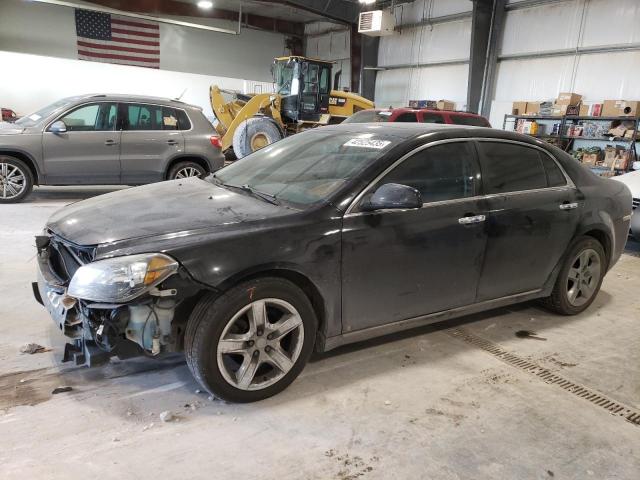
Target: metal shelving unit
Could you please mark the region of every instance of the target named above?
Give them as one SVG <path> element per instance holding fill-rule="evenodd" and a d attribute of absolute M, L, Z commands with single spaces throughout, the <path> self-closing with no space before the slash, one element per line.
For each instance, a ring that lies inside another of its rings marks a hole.
<path fill-rule="evenodd" d="M 560 116 L 512 115 L 506 113 L 503 123 L 503 129 L 506 130 L 508 121 L 513 120 L 513 129 L 514 131 L 518 120 L 555 121 L 560 123 L 558 131 L 558 134 L 536 134 L 531 136 L 545 140 L 552 139 L 557 139 L 566 143 L 562 148 L 567 151 L 574 147 L 574 141 L 585 141 L 630 144 L 629 148 L 633 153 L 632 161 L 638 161 L 638 156 L 636 142 L 639 142 L 638 132 L 640 125 L 640 117 L 630 117 L 626 116 L 616 117 L 571 116 Z M 567 131 L 566 126 L 572 123 L 576 124 L 581 121 L 596 122 L 600 121 L 611 122 L 617 121 L 624 122 L 633 122 L 633 133 L 631 138 L 614 139 L 613 137 L 604 137 L 570 136 L 561 133 Z"/>

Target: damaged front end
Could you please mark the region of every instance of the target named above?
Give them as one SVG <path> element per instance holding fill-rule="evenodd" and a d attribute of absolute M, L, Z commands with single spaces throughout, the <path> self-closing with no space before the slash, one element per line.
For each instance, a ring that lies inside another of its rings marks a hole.
<path fill-rule="evenodd" d="M 192 303 L 200 288 L 174 259 L 163 253 L 148 253 L 95 260 L 97 248 L 76 245 L 49 232 L 36 238 L 38 265 L 38 282 L 34 284 L 34 294 L 39 302 L 44 305 L 62 332 L 75 341 L 66 346 L 63 361 L 72 361 L 78 365 L 94 366 L 105 363 L 113 356 L 123 359 L 141 355 L 154 356 L 167 352 L 180 351 L 183 327 Z"/>

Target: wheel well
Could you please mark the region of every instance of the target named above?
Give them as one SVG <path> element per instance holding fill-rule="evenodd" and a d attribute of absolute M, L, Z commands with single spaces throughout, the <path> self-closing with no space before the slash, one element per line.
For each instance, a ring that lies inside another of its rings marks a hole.
<path fill-rule="evenodd" d="M 599 241 L 603 247 L 606 255 L 607 264 L 608 266 L 611 258 L 611 248 L 612 250 L 611 241 L 608 235 L 604 231 L 595 229 L 589 231 L 584 234 L 586 236 L 590 236 Z"/>
<path fill-rule="evenodd" d="M 23 153 L 14 151 L 0 151 L 0 155 L 5 155 L 12 156 L 19 159 L 25 163 L 30 170 L 32 174 L 34 181 L 34 185 L 39 185 L 39 177 L 38 172 L 33 161 L 30 157 Z"/>
<path fill-rule="evenodd" d="M 192 156 L 183 156 L 174 159 L 170 162 L 166 169 L 164 177 L 166 181 L 169 177 L 169 173 L 172 168 L 177 164 L 181 162 L 188 161 L 192 161 L 203 167 L 207 173 L 211 172 L 210 166 L 206 160 L 200 157 Z"/>

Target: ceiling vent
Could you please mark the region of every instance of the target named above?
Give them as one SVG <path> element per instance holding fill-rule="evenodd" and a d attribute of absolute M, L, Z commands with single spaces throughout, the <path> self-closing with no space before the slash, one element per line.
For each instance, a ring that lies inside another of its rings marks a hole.
<path fill-rule="evenodd" d="M 372 11 L 361 12 L 359 16 L 358 32 L 365 35 L 372 36 L 378 36 L 391 35 L 394 33 L 395 21 L 395 16 L 389 11 L 376 10 Z"/>

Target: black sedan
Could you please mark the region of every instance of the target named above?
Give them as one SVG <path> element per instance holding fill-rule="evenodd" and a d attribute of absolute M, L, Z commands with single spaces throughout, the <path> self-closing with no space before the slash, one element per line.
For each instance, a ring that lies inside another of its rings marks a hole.
<path fill-rule="evenodd" d="M 96 366 L 112 357 L 153 356 L 184 350 L 191 372 L 210 393 L 229 401 L 246 402 L 264 399 L 284 389 L 300 373 L 313 350 L 326 351 L 338 346 L 445 319 L 537 298 L 558 314 L 575 315 L 592 304 L 606 273 L 619 259 L 629 231 L 631 196 L 625 185 L 599 178 L 557 148 L 523 135 L 482 128 L 411 124 L 352 124 L 314 129 L 277 142 L 207 177 L 164 182 L 116 192 L 70 205 L 52 216 L 43 234 L 37 238 L 39 278 L 33 289 L 62 332 L 75 340 L 65 349 L 65 360 Z"/>

